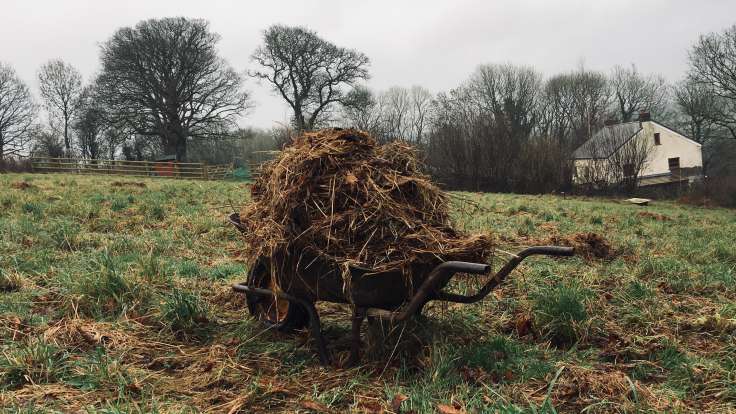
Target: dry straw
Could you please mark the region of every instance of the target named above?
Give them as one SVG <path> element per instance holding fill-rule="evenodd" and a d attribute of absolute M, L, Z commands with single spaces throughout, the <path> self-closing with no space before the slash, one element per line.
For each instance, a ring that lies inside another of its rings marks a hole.
<path fill-rule="evenodd" d="M 325 129 L 296 136 L 276 159 L 263 165 L 251 189 L 252 201 L 241 210 L 241 222 L 245 225 L 246 259 L 251 266 L 260 257 L 296 258 L 304 255 L 315 256 L 342 269 L 344 279 L 352 266 L 379 272 L 401 270 L 406 277 L 411 276 L 412 269 L 434 265 L 447 260 L 488 261 L 492 252 L 492 238 L 488 235 L 466 235 L 454 230 L 450 220 L 448 198 L 422 171 L 423 166 L 414 148 L 404 143 L 396 142 L 382 145 L 366 132 L 352 129 Z M 293 264 L 299 260 L 283 260 Z"/>

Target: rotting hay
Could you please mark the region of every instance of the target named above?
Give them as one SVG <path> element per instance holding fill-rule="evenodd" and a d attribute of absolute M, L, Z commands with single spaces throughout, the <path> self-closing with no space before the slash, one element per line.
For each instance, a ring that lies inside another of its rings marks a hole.
<path fill-rule="evenodd" d="M 110 184 L 110 185 L 114 187 L 124 187 L 128 186 L 133 187 L 145 188 L 147 187 L 146 183 L 142 182 L 128 181 L 115 181 Z"/>
<path fill-rule="evenodd" d="M 19 181 L 21 182 L 15 182 L 11 184 L 11 188 L 21 190 L 25 190 L 30 189 L 35 187 L 34 185 L 24 181 Z"/>
<path fill-rule="evenodd" d="M 422 164 L 415 150 L 407 144 L 395 142 L 382 145 L 364 131 L 335 128 L 305 133 L 294 138 L 275 159 L 263 165 L 251 189 L 252 201 L 243 208 L 240 214 L 246 245 L 244 256 L 251 267 L 259 257 L 279 258 L 284 262 L 298 262 L 303 255 L 317 257 L 339 269 L 347 286 L 351 268 L 368 269 L 373 272 L 399 271 L 408 278 L 418 266 L 433 266 L 447 260 L 486 262 L 492 254 L 492 238 L 488 235 L 466 235 L 455 230 L 450 220 L 448 196 L 422 172 Z M 281 272 L 293 272 L 295 268 L 285 264 Z"/>
<path fill-rule="evenodd" d="M 672 218 L 663 214 L 650 212 L 648 211 L 637 212 L 637 216 L 643 218 L 649 218 L 658 221 L 670 221 L 673 219 Z"/>
<path fill-rule="evenodd" d="M 129 338 L 121 333 L 114 330 L 110 323 L 81 319 L 68 319 L 64 318 L 52 324 L 42 333 L 43 341 L 51 343 L 64 348 L 93 348 L 97 347 L 116 348 L 128 342 Z"/>
<path fill-rule="evenodd" d="M 602 235 L 592 232 L 584 232 L 565 236 L 560 236 L 556 235 L 549 238 L 549 242 L 553 244 L 573 247 L 576 255 L 582 256 L 588 259 L 596 258 L 601 259 L 610 259 L 614 257 L 616 253 L 609 241 L 605 239 Z"/>
<path fill-rule="evenodd" d="M 646 406 L 656 406 L 657 402 L 649 389 L 638 382 L 631 379 L 623 372 L 605 364 L 597 367 L 566 366 L 555 385 L 551 396 L 557 407 L 579 411 L 587 407 L 586 411 L 595 412 L 630 411 L 635 408 L 637 402 L 642 403 Z"/>

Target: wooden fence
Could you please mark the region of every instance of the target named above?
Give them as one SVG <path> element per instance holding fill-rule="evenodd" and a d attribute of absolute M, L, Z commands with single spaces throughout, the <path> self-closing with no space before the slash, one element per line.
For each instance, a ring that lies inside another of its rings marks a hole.
<path fill-rule="evenodd" d="M 34 172 L 55 172 L 100 175 L 120 175 L 140 177 L 217 180 L 226 178 L 232 174 L 233 164 L 215 165 L 208 165 L 204 163 L 189 163 L 170 161 L 159 161 L 98 160 L 67 158 L 33 157 L 31 163 Z"/>

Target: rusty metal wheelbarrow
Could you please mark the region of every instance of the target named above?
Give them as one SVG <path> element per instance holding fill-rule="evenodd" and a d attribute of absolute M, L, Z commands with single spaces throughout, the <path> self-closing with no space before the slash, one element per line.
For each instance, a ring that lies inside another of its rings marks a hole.
<path fill-rule="evenodd" d="M 402 277 L 399 271 L 375 273 L 367 269 L 351 268 L 350 289 L 345 289 L 341 272 L 318 257 L 302 256 L 296 266 L 296 275 L 275 274 L 276 280 L 272 277 L 273 258 L 261 257 L 249 271 L 247 280 L 232 286 L 235 291 L 245 293 L 247 306 L 251 315 L 280 331 L 290 331 L 307 327 L 316 344 L 320 360 L 323 365 L 329 365 L 331 361 L 322 332 L 319 316 L 315 306 L 316 301 L 353 304 L 351 350 L 347 365 L 353 365 L 359 361 L 361 343 L 360 332 L 361 326 L 366 317 L 378 319 L 392 323 L 404 321 L 413 316 L 421 314 L 424 305 L 433 300 L 470 304 L 482 300 L 508 276 L 526 257 L 534 255 L 570 256 L 574 254 L 573 248 L 553 246 L 536 246 L 527 248 L 516 254 L 473 295 L 464 295 L 442 291 L 457 273 L 484 275 L 491 271 L 491 265 L 456 261 L 444 262 L 433 268 L 414 269 L 413 281 Z M 237 212 L 229 216 L 230 223 L 240 230 L 244 231 Z"/>

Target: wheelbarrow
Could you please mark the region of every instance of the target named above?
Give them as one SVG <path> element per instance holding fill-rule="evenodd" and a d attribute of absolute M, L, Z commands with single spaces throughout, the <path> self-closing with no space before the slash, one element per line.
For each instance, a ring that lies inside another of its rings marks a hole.
<path fill-rule="evenodd" d="M 353 365 L 359 361 L 361 341 L 360 332 L 363 321 L 367 318 L 373 318 L 392 323 L 400 322 L 421 314 L 423 308 L 429 301 L 441 301 L 470 304 L 482 300 L 508 276 L 525 258 L 533 255 L 572 256 L 575 251 L 570 247 L 546 246 L 533 246 L 525 249 L 516 254 L 474 294 L 465 295 L 443 291 L 455 274 L 488 275 L 491 270 L 491 265 L 456 261 L 448 261 L 431 268 L 419 266 L 413 269 L 411 281 L 404 277 L 400 271 L 377 272 L 355 267 L 350 267 L 350 287 L 346 290 L 340 270 L 320 259 L 318 255 L 302 254 L 292 268 L 297 273 L 286 276 L 278 272 L 280 258 L 260 257 L 249 271 L 247 280 L 232 286 L 234 290 L 245 294 L 247 306 L 251 315 L 277 330 L 286 332 L 307 327 L 316 344 L 320 362 L 324 365 L 330 365 L 331 361 L 322 332 L 319 315 L 315 307 L 316 301 L 353 304 L 351 335 L 351 347 L 347 365 Z M 238 213 L 229 215 L 229 222 L 243 233 Z"/>

